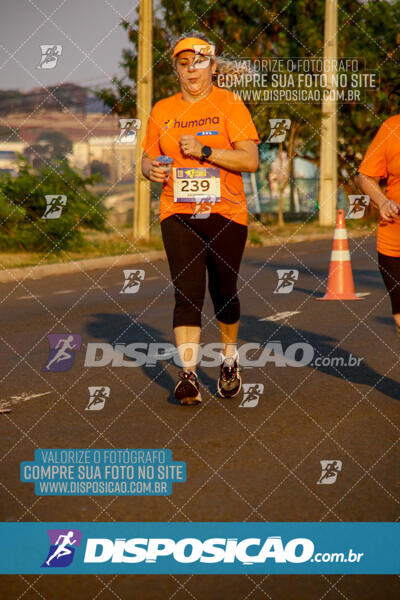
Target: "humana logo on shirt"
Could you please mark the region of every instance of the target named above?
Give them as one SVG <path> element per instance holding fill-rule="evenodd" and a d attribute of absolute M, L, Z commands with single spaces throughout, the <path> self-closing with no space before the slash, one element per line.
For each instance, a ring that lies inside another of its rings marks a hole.
<path fill-rule="evenodd" d="M 188 121 L 179 121 L 176 118 L 172 124 L 172 119 L 165 121 L 166 128 L 173 127 L 185 128 L 192 127 L 199 127 L 203 126 L 207 124 L 219 124 L 220 120 L 218 116 L 213 116 L 215 117 L 210 117 Z"/>

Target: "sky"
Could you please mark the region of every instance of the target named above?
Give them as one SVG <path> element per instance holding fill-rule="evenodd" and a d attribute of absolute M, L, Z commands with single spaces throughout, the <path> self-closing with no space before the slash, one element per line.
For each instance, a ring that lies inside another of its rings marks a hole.
<path fill-rule="evenodd" d="M 138 0 L 1 0 L 0 39 L 0 90 L 17 89 L 24 91 L 37 87 L 70 82 L 93 87 L 105 87 L 114 75 L 122 75 L 123 71 L 119 66 L 123 48 L 129 47 L 127 32 L 119 25 L 122 19 L 135 20 Z M 62 45 L 62 51 L 54 69 L 38 69 L 41 57 L 40 46 L 46 44 Z"/>

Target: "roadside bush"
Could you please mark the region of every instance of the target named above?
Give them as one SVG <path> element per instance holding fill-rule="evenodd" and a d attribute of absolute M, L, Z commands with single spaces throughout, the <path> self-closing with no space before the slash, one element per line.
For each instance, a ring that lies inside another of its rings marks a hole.
<path fill-rule="evenodd" d="M 20 250 L 58 253 L 62 250 L 79 250 L 84 244 L 83 228 L 105 230 L 105 211 L 100 200 L 86 188 L 100 179 L 96 174 L 86 179 L 71 168 L 67 161 L 59 161 L 34 171 L 28 164 L 26 160 L 20 157 L 18 175 L 14 177 L 7 173 L 0 175 L 0 251 L 15 251 Z M 61 214 L 56 218 L 44 218 L 44 214 L 57 215 L 56 205 L 50 212 L 46 200 L 49 195 L 61 195 L 66 197 L 66 203 L 61 208 Z"/>

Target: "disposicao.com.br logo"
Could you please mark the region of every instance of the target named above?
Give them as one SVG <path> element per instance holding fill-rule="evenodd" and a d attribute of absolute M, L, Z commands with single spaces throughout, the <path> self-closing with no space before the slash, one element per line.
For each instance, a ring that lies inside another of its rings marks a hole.
<path fill-rule="evenodd" d="M 384 522 L 215 522 L 84 522 L 58 523 L 24 522 L 0 523 L 0 536 L 13 542 L 7 545 L 7 552 L 0 553 L 0 574 L 6 574 L 170 574 L 241 574 L 245 573 L 298 574 L 323 574 L 327 573 L 348 574 L 399 574 L 400 523 Z"/>
<path fill-rule="evenodd" d="M 181 564 L 196 563 L 233 563 L 237 561 L 245 565 L 264 563 L 270 559 L 276 563 L 304 563 L 309 561 L 314 562 L 359 562 L 364 553 L 357 553 L 350 549 L 347 554 L 343 553 L 314 553 L 314 543 L 309 538 L 294 538 L 284 544 L 280 536 L 270 536 L 266 539 L 258 538 L 247 538 L 240 540 L 236 538 L 210 538 L 203 540 L 196 538 L 182 538 L 177 541 L 169 538 L 118 538 L 114 539 L 96 538 L 88 538 L 84 558 L 84 563 L 105 563 L 110 561 L 114 563 L 154 563 L 168 557 Z"/>
<path fill-rule="evenodd" d="M 145 342 L 119 343 L 95 342 L 89 341 L 86 345 L 86 351 L 84 359 L 84 366 L 97 368 L 106 367 L 156 367 L 159 361 L 171 360 L 175 365 L 182 367 L 180 354 L 191 353 L 198 365 L 206 368 L 217 367 L 221 364 L 221 353 L 223 346 L 220 342 L 213 342 L 205 344 L 184 343 L 180 345 L 179 349 L 171 343 L 163 342 Z M 263 367 L 271 364 L 277 367 L 301 367 L 310 366 L 315 368 L 324 367 L 358 367 L 363 359 L 341 350 L 339 356 L 331 356 L 333 349 L 328 356 L 323 356 L 317 348 L 306 342 L 296 342 L 286 345 L 282 340 L 269 341 L 264 344 L 256 343 L 246 343 L 238 346 L 239 362 L 242 368 Z M 81 336 L 74 334 L 48 334 L 50 346 L 49 356 L 42 371 L 49 372 L 66 371 L 71 369 L 74 363 L 75 353 L 83 347 Z"/>
<path fill-rule="evenodd" d="M 271 363 L 277 367 L 303 367 L 307 366 L 324 367 L 357 367 L 363 359 L 343 351 L 341 356 L 315 356 L 317 349 L 307 342 L 295 342 L 285 346 L 281 341 L 270 341 L 263 345 L 259 343 L 246 343 L 238 346 L 239 360 L 241 367 L 264 367 Z M 142 342 L 132 343 L 118 343 L 114 345 L 103 342 L 89 342 L 87 346 L 84 367 L 139 367 L 143 366 L 150 367 L 156 366 L 157 362 L 171 359 L 178 366 L 182 366 L 180 355 L 177 348 L 171 343 Z M 191 352 L 199 366 L 208 368 L 220 366 L 221 362 L 222 343 L 212 342 L 205 344 L 183 343 L 180 347 L 180 353 Z"/>

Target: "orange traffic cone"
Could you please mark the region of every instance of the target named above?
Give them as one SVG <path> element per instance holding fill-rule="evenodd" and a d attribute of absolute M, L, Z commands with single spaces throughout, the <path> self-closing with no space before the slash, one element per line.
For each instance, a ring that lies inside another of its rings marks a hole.
<path fill-rule="evenodd" d="M 355 293 L 347 233 L 345 222 L 344 211 L 340 208 L 337 212 L 336 228 L 335 228 L 327 288 L 324 297 L 317 300 L 360 300 Z"/>

